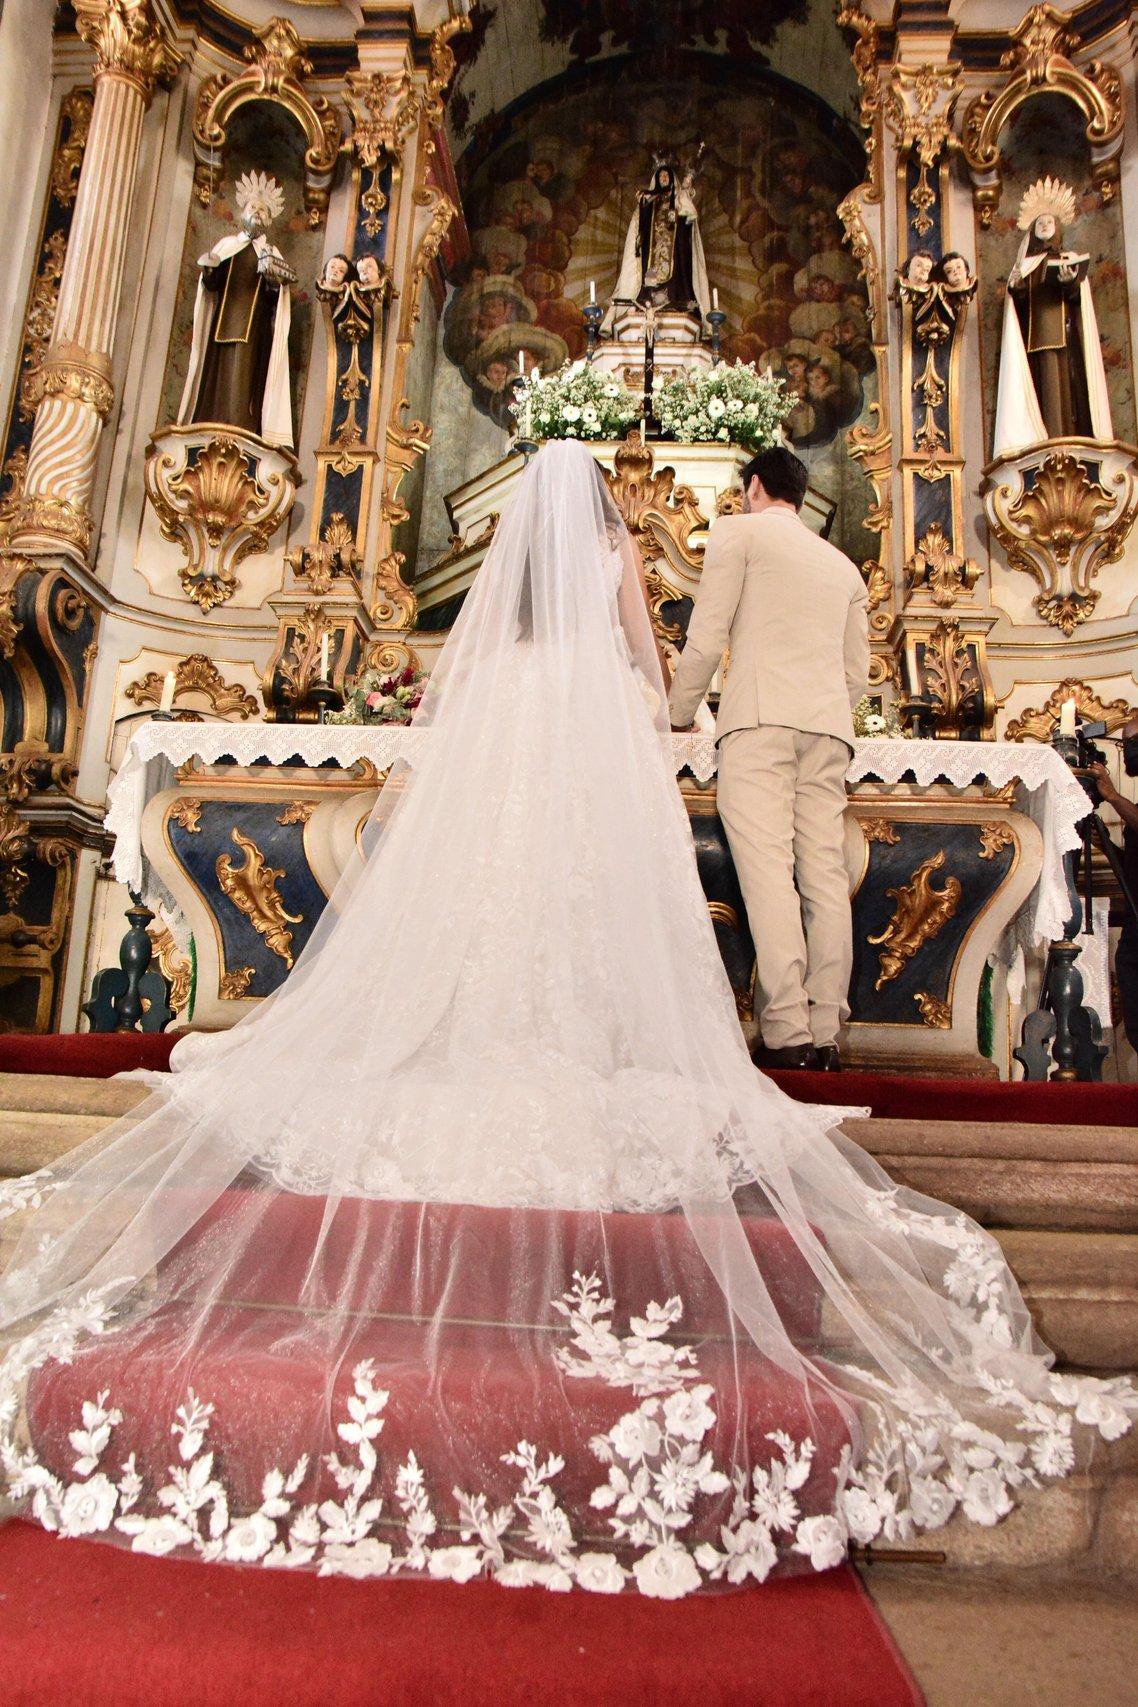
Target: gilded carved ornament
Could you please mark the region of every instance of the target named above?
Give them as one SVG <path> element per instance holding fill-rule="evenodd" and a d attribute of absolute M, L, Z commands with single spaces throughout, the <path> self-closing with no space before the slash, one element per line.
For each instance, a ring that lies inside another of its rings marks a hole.
<path fill-rule="evenodd" d="M 1028 573 L 1040 588 L 1032 601 L 1041 618 L 1068 636 L 1092 615 L 1101 593 L 1092 584 L 1102 567 L 1120 559 L 1138 513 L 1138 470 L 1134 448 L 1116 443 L 1097 445 L 1089 441 L 1052 441 L 1048 447 L 998 461 L 985 470 L 983 501 L 989 524 L 1006 555 L 1009 568 Z M 1097 466 L 1099 479 L 1092 479 L 1087 463 Z"/>
<path fill-rule="evenodd" d="M 947 734 L 959 736 L 967 722 L 981 720 L 968 715 L 970 708 L 986 698 L 983 679 L 967 637 L 956 620 L 942 619 L 926 638 L 923 656 L 923 685 L 933 702 L 938 729 Z"/>
<path fill-rule="evenodd" d="M 979 856 L 981 860 L 992 861 L 1005 847 L 1017 847 L 1016 836 L 1009 825 L 999 820 L 980 825 L 981 850 Z"/>
<path fill-rule="evenodd" d="M 1117 730 L 1135 714 L 1136 708 L 1120 697 L 1106 703 L 1088 683 L 1076 678 L 1065 678 L 1055 689 L 1041 708 L 1029 707 L 1007 724 L 1004 738 L 1013 741 L 1032 740 L 1049 743 L 1058 725 L 1062 704 L 1072 698 L 1079 714 L 1085 721 L 1104 721 L 1109 731 Z"/>
<path fill-rule="evenodd" d="M 930 1028 L 941 1029 L 951 1029 L 952 1013 L 951 1004 L 924 991 L 914 992 L 914 1000 L 919 1010 L 923 1023 Z"/>
<path fill-rule="evenodd" d="M 332 591 L 334 580 L 345 578 L 357 583 L 363 566 L 361 557 L 355 545 L 353 532 L 342 512 L 334 512 L 326 523 L 319 540 L 316 544 L 296 548 L 287 554 L 286 560 L 296 579 L 305 581 L 309 591 L 316 598 L 327 596 Z"/>
<path fill-rule="evenodd" d="M 944 867 L 946 852 L 942 849 L 918 865 L 907 884 L 887 889 L 886 896 L 895 902 L 893 915 L 882 932 L 866 937 L 867 943 L 881 946 L 879 961 L 880 971 L 875 983 L 875 990 L 880 991 L 886 983 L 895 979 L 928 941 L 935 937 L 956 912 L 962 893 L 961 882 L 954 876 L 949 876 L 940 890 L 933 886 L 933 876 Z"/>
<path fill-rule="evenodd" d="M 192 986 L 193 970 L 190 958 L 182 954 L 169 928 L 162 923 L 154 923 L 148 930 L 159 969 L 169 984 L 169 1006 L 176 1012 L 181 1011 L 188 1003 Z"/>
<path fill-rule="evenodd" d="M 883 116 L 901 155 L 915 159 L 919 173 L 908 198 L 915 212 L 909 224 L 921 239 L 934 227 L 930 209 L 936 204 L 937 192 L 930 181 L 930 173 L 936 168 L 943 154 L 953 145 L 952 122 L 960 92 L 961 66 L 955 63 L 924 65 L 893 64 L 883 98 Z"/>
<path fill-rule="evenodd" d="M 61 120 L 67 124 L 67 138 L 58 148 L 52 163 L 51 174 L 51 194 L 62 207 L 71 207 L 76 197 L 83 155 L 88 138 L 93 108 L 93 96 L 87 90 L 74 90 L 64 98 L 61 108 Z"/>
<path fill-rule="evenodd" d="M 221 717 L 235 713 L 243 719 L 256 715 L 259 709 L 258 701 L 239 683 L 227 683 L 211 658 L 201 653 L 194 653 L 180 660 L 175 669 L 174 699 L 195 691 L 207 698 L 213 711 Z M 165 677 L 157 671 L 152 671 L 130 683 L 125 690 L 125 697 L 140 707 L 160 702 Z"/>
<path fill-rule="evenodd" d="M 894 825 L 885 817 L 861 820 L 861 826 L 866 843 L 888 845 L 899 845 L 900 837 Z"/>
<path fill-rule="evenodd" d="M 905 575 L 911 589 L 923 591 L 935 606 L 948 608 L 969 597 L 982 572 L 978 562 L 953 553 L 950 542 L 939 523 L 933 523 L 922 538 L 905 566 Z"/>
<path fill-rule="evenodd" d="M 255 842 L 235 826 L 230 838 L 245 857 L 244 864 L 237 868 L 229 854 L 218 855 L 215 870 L 220 889 L 263 939 L 267 947 L 291 969 L 294 962 L 292 950 L 292 932 L 286 927 L 303 921 L 303 915 L 293 915 L 286 910 L 277 886 L 285 874 L 283 870 L 271 867 Z"/>
<path fill-rule="evenodd" d="M 220 976 L 218 994 L 220 1000 L 237 1000 L 246 996 L 255 974 L 254 967 L 244 966 L 229 969 Z"/>
<path fill-rule="evenodd" d="M 327 208 L 331 183 L 341 146 L 341 118 L 324 94 L 309 95 L 302 84 L 313 69 L 296 28 L 287 18 L 275 17 L 254 33 L 255 40 L 243 51 L 250 68 L 236 76 L 216 74 L 201 84 L 194 116 L 195 179 L 199 201 L 206 206 L 222 182 L 223 166 L 221 158 L 227 138 L 228 126 L 235 113 L 249 102 L 269 101 L 284 107 L 300 126 L 306 141 L 303 194 L 310 227 L 319 226 Z"/>
<path fill-rule="evenodd" d="M 1104 201 L 1114 198 L 1123 139 L 1124 112 L 1121 77 L 1115 67 L 1094 59 L 1084 67 L 1075 66 L 1071 58 L 1081 39 L 1072 27 L 1072 16 L 1045 4 L 1032 6 L 1013 35 L 1013 45 L 999 62 L 1008 77 L 999 91 L 985 91 L 969 105 L 963 125 L 962 150 L 972 181 L 974 202 L 982 227 L 989 227 L 1001 196 L 1001 165 L 1000 136 L 1009 119 L 1024 102 L 1043 91 L 1057 92 L 1074 102 L 1084 116 L 1091 155 L 1091 174 Z"/>
<path fill-rule="evenodd" d="M 182 588 L 207 613 L 237 589 L 236 566 L 253 552 L 263 551 L 292 508 L 298 480 L 296 458 L 280 447 L 268 447 L 233 428 L 218 431 L 205 424 L 199 427 L 169 428 L 154 437 L 148 446 L 144 475 L 147 493 L 158 517 L 163 538 L 180 545 L 187 561 L 179 571 Z"/>
<path fill-rule="evenodd" d="M 182 56 L 176 51 L 155 19 L 149 0 L 73 0 L 77 33 L 94 51 L 96 82 L 102 77 L 118 77 L 132 83 L 147 103 L 151 100 L 156 83 L 170 80 L 182 62 Z"/>
<path fill-rule="evenodd" d="M 33 792 L 42 793 L 52 790 L 68 791 L 78 774 L 78 765 L 61 753 L 52 751 L 46 742 L 36 737 L 17 742 L 12 753 L 0 760 L 0 785 L 7 800 L 14 805 L 26 801 Z"/>

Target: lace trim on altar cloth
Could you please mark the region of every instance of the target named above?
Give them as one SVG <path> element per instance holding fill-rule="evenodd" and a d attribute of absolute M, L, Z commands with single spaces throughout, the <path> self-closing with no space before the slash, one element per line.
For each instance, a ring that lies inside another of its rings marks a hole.
<path fill-rule="evenodd" d="M 565 1377 L 599 1379 L 640 1401 L 588 1444 L 601 1469 L 587 1503 L 611 1531 L 611 1545 L 585 1547 L 558 1495 L 557 1478 L 566 1463 L 555 1447 L 522 1440 L 501 1461 L 513 1474 L 511 1491 L 452 1489 L 452 1504 L 441 1514 L 430 1492 L 429 1471 L 411 1450 L 395 1472 L 391 1505 L 375 1492 L 390 1392 L 376 1385 L 374 1362 L 363 1360 L 353 1369 L 353 1392 L 335 1429 L 343 1446 L 324 1460 L 340 1496 L 311 1504 L 300 1500 L 310 1460 L 265 1467 L 256 1508 L 234 1511 L 220 1456 L 209 1443 L 215 1405 L 190 1387 L 170 1423 L 178 1458 L 161 1487 L 148 1490 L 132 1452 L 113 1469 L 106 1463 L 123 1416 L 106 1389 L 85 1400 L 68 1439 L 75 1456 L 69 1477 L 56 1476 L 18 1436 L 22 1397 L 29 1374 L 47 1361 L 71 1362 L 82 1338 L 114 1331 L 110 1293 L 121 1295 L 129 1280 L 86 1294 L 10 1347 L 0 1366 L 0 1463 L 11 1495 L 59 1537 L 122 1536 L 134 1551 L 366 1578 L 416 1571 L 461 1583 L 487 1575 L 500 1584 L 680 1598 L 714 1582 L 764 1581 L 781 1556 L 800 1555 L 817 1571 L 841 1563 L 850 1542 L 909 1541 L 917 1530 L 939 1530 L 956 1511 L 979 1526 L 992 1526 L 1014 1509 L 1013 1492 L 1068 1473 L 1076 1463 L 1073 1423 L 1087 1424 L 1109 1441 L 1127 1432 L 1138 1409 L 1138 1394 L 1124 1378 L 1048 1376 L 1049 1400 L 1030 1399 L 1006 1380 L 979 1378 L 991 1404 L 1020 1438 L 1008 1439 L 967 1419 L 947 1401 L 881 1387 L 881 1402 L 860 1401 L 872 1428 L 859 1461 L 842 1452 L 831 1511 L 803 1513 L 797 1496 L 810 1474 L 816 1442 L 770 1430 L 771 1460 L 750 1470 L 715 1463 L 708 1443 L 716 1422 L 716 1390 L 702 1379 L 695 1350 L 666 1338 L 683 1320 L 680 1298 L 650 1304 L 622 1336 L 614 1328 L 615 1305 L 595 1275 L 579 1275 L 554 1307 L 566 1321 L 567 1339 L 552 1354 Z M 715 1541 L 687 1542 L 698 1497 L 730 1493 L 733 1499 Z M 982 1304 L 984 1283 L 960 1240 L 960 1292 Z M 881 1193 L 880 1213 L 905 1219 L 888 1193 Z M 460 1539 L 438 1543 L 444 1526 Z"/>
<path fill-rule="evenodd" d="M 210 765 L 229 755 L 241 767 L 264 761 L 280 765 L 296 759 L 311 767 L 331 761 L 346 769 L 364 758 L 381 771 L 397 760 L 414 765 L 416 748 L 431 731 L 409 727 L 211 723 L 174 724 L 159 721 L 142 725 L 133 735 L 119 771 L 109 786 L 105 825 L 115 838 L 112 860 L 116 880 L 139 892 L 147 882 L 140 837 L 143 809 L 155 786 L 148 769 L 160 759 L 168 769 L 195 759 Z M 1061 855 L 1081 845 L 1078 827 L 1087 810 L 1086 797 L 1077 778 L 1048 745 L 988 742 L 941 742 L 904 739 L 858 739 L 846 778 L 852 784 L 872 777 L 892 785 L 911 772 L 921 787 L 941 781 L 963 788 L 983 777 L 997 788 L 1017 779 L 1021 785 L 1019 805 L 1039 826 L 1044 842 L 1042 876 L 1032 899 L 1023 911 L 1017 932 L 1023 945 L 1061 938 L 1070 907 Z M 676 772 L 686 768 L 703 784 L 716 774 L 717 752 L 714 732 L 698 732 L 671 737 Z M 173 899 L 155 889 L 155 896 L 172 907 Z"/>

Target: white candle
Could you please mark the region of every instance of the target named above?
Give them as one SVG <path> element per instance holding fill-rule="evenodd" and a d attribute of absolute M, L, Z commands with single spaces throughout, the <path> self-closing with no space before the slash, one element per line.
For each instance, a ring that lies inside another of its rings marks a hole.
<path fill-rule="evenodd" d="M 589 299 L 592 306 L 596 301 L 596 295 L 595 280 L 590 279 L 589 286 Z"/>
<path fill-rule="evenodd" d="M 713 287 L 712 296 L 713 308 L 714 312 L 719 310 L 719 295 L 717 287 Z"/>
<path fill-rule="evenodd" d="M 1061 737 L 1074 737 L 1076 733 L 1076 703 L 1073 698 L 1069 698 L 1062 703 L 1060 712 L 1059 733 Z"/>
<path fill-rule="evenodd" d="M 647 434 L 646 417 L 642 417 L 640 423 L 640 434 L 642 442 L 646 444 L 647 438 Z"/>
<path fill-rule="evenodd" d="M 320 646 L 320 677 L 323 681 L 328 679 L 330 651 L 330 636 L 325 632 L 321 637 Z"/>
<path fill-rule="evenodd" d="M 175 670 L 165 673 L 158 710 L 163 713 L 169 713 L 173 707 L 177 679 Z"/>

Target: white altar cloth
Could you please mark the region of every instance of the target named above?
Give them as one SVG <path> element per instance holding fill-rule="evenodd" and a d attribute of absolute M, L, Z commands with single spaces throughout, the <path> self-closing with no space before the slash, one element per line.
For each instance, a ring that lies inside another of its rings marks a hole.
<path fill-rule="evenodd" d="M 227 755 L 244 767 L 260 761 L 280 765 L 296 759 L 311 767 L 330 760 L 345 768 L 363 758 L 382 771 L 398 758 L 413 764 L 415 746 L 430 735 L 404 726 L 387 726 L 155 721 L 139 725 L 109 790 L 105 826 L 116 836 L 111 865 L 117 880 L 146 898 L 149 887 L 141 840 L 142 817 L 147 800 L 172 784 L 175 768 L 194 758 L 211 765 Z M 919 786 L 943 781 L 961 788 L 982 778 L 997 788 L 1017 780 L 1016 806 L 1036 822 L 1044 839 L 1042 875 L 1016 923 L 1020 941 L 1045 943 L 1061 937 L 1070 909 L 1062 856 L 1080 844 L 1078 824 L 1088 811 L 1088 800 L 1074 774 L 1049 745 L 872 738 L 857 740 L 846 778 L 851 785 L 871 777 L 892 785 L 909 772 Z M 700 783 L 709 781 L 717 769 L 714 736 L 708 732 L 673 736 L 676 771 L 688 768 Z"/>

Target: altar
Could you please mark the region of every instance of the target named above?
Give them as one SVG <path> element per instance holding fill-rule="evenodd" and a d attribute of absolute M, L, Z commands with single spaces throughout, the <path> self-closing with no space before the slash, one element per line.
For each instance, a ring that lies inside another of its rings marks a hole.
<path fill-rule="evenodd" d="M 986 965 L 1061 937 L 1070 908 L 1063 857 L 1076 844 L 1087 801 L 1076 778 L 1051 748 L 1039 744 L 858 740 L 849 768 L 846 855 L 853 906 L 855 957 L 843 1051 L 850 1064 L 950 1074 L 994 1075 L 998 1068 L 978 1047 L 978 994 Z M 412 764 L 429 732 L 403 727 L 207 723 L 153 720 L 137 729 L 110 792 L 107 828 L 114 833 L 113 874 L 157 911 L 168 943 L 163 971 L 184 977 L 182 1019 L 202 1029 L 226 1028 L 283 982 L 314 928 L 340 873 L 357 854 L 359 833 L 393 764 Z M 753 951 L 742 901 L 715 804 L 715 745 L 710 734 L 672 737 L 677 781 L 691 820 L 701 881 L 744 1029 L 754 1029 Z"/>

